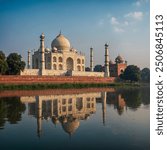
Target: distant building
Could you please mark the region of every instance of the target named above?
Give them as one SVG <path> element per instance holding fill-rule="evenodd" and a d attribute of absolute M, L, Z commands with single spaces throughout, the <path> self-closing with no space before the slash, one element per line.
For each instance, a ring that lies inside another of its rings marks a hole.
<path fill-rule="evenodd" d="M 115 58 L 115 63 L 111 61 L 109 62 L 110 76 L 113 77 L 119 77 L 120 74 L 123 73 L 127 66 L 127 61 L 123 61 L 125 60 L 119 55 Z"/>

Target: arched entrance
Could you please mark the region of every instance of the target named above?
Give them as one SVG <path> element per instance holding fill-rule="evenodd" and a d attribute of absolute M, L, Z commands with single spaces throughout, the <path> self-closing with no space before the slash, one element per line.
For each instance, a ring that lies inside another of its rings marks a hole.
<path fill-rule="evenodd" d="M 70 56 L 69 58 L 67 58 L 66 62 L 67 70 L 73 70 L 74 66 L 73 60 Z"/>

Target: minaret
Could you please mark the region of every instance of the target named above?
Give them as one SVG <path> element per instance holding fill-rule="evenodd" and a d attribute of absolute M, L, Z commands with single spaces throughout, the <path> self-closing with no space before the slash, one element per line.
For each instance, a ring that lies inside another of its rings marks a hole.
<path fill-rule="evenodd" d="M 102 102 L 102 113 L 103 121 L 103 125 L 105 125 L 106 115 L 106 103 L 107 93 L 106 92 L 102 92 L 101 94 Z"/>
<path fill-rule="evenodd" d="M 106 42 L 105 47 L 105 71 L 104 75 L 105 77 L 109 77 L 109 55 L 108 46 L 109 46 Z"/>
<path fill-rule="evenodd" d="M 41 71 L 45 69 L 45 55 L 44 51 L 45 53 L 44 43 L 44 39 L 45 37 L 43 32 L 40 37 L 40 47 L 41 53 L 41 57 L 40 64 L 41 62 L 40 67 Z"/>
<path fill-rule="evenodd" d="M 91 46 L 90 51 L 90 71 L 93 72 L 93 48 Z"/>
<path fill-rule="evenodd" d="M 29 49 L 28 51 L 28 55 L 27 64 L 27 68 L 30 69 L 30 53 L 31 53 Z"/>
<path fill-rule="evenodd" d="M 42 101 L 39 96 L 36 97 L 37 111 L 37 134 L 39 138 L 41 136 L 42 128 Z"/>

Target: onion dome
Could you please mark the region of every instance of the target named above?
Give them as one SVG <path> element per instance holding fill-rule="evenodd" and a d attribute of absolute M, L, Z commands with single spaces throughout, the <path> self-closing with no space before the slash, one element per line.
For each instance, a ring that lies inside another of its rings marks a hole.
<path fill-rule="evenodd" d="M 42 33 L 40 37 L 42 39 L 46 38 L 45 37 L 44 33 Z"/>
<path fill-rule="evenodd" d="M 113 64 L 115 63 L 111 60 L 110 59 L 109 64 Z"/>
<path fill-rule="evenodd" d="M 56 47 L 58 49 L 56 50 L 65 51 L 69 51 L 70 49 L 70 43 L 68 39 L 63 35 L 61 33 L 52 41 L 51 46 L 53 50 L 53 47 Z"/>
<path fill-rule="evenodd" d="M 50 49 L 49 48 L 45 48 L 45 52 L 48 52 L 46 53 L 50 52 Z"/>
<path fill-rule="evenodd" d="M 124 63 L 124 59 L 119 55 L 118 55 L 115 60 L 116 63 Z"/>

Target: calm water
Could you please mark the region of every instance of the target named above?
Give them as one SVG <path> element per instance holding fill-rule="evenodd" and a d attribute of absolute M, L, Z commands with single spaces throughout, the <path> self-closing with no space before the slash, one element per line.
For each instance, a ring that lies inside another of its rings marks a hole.
<path fill-rule="evenodd" d="M 92 92 L 75 94 L 59 95 L 41 95 L 31 96 L 9 97 L 0 97 L 0 149 L 2 150 L 33 149 L 71 149 L 100 150 L 104 149 L 115 150 L 149 150 L 150 131 L 149 127 L 150 119 L 149 121 L 150 107 L 149 109 L 150 97 L 149 88 L 136 89 L 119 89 L 109 92 Z M 65 89 L 63 93 L 66 93 Z"/>

